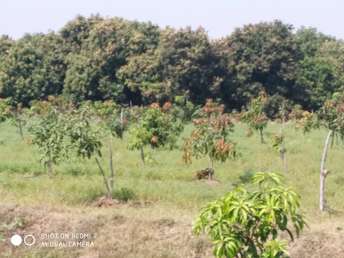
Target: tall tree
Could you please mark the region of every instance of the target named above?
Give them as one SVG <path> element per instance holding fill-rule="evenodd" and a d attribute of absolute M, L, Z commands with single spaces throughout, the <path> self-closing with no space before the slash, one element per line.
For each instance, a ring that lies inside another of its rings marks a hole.
<path fill-rule="evenodd" d="M 13 44 L 11 48 L 9 48 L 0 65 L 0 96 L 6 98 L 10 98 L 13 103 L 22 103 L 26 106 L 30 101 L 45 98 L 49 95 L 56 95 L 62 92 L 65 69 L 64 59 L 65 54 L 62 48 L 63 45 L 60 37 L 52 33 L 45 35 L 41 34 L 27 35 Z"/>
<path fill-rule="evenodd" d="M 218 50 L 223 57 L 227 71 L 226 79 L 221 85 L 221 94 L 224 101 L 231 107 L 240 108 L 247 103 L 250 98 L 257 95 L 263 89 L 270 95 L 278 94 L 293 100 L 302 100 L 302 89 L 295 87 L 295 73 L 297 68 L 297 64 L 302 56 L 294 39 L 293 32 L 293 27 L 279 21 L 275 21 L 270 23 L 260 23 L 253 25 L 248 25 L 236 30 L 233 34 L 217 43 Z"/>
<path fill-rule="evenodd" d="M 74 19 L 67 23 L 59 32 L 61 36 L 64 40 L 64 42 L 74 53 L 80 51 L 81 48 L 83 43 L 89 36 L 90 31 L 94 25 L 98 22 L 103 21 L 104 19 L 97 15 L 92 15 L 91 17 L 87 18 L 79 15 Z"/>
<path fill-rule="evenodd" d="M 303 106 L 309 109 L 318 109 L 322 106 L 326 99 L 331 98 L 332 94 L 340 88 L 343 82 L 343 68 L 341 64 L 343 63 L 343 43 L 316 31 L 315 29 L 309 28 L 303 28 L 295 33 L 296 41 L 302 53 L 303 58 L 299 62 L 297 74 L 296 84 L 305 89 L 306 93 L 304 97 Z"/>
<path fill-rule="evenodd" d="M 117 101 L 123 101 L 124 97 L 124 83 L 118 79 L 116 74 L 120 67 L 126 64 L 129 57 L 133 55 L 139 54 L 156 45 L 158 33 L 158 27 L 148 23 L 129 22 L 125 20 L 117 18 L 109 19 L 98 19 L 92 22 L 92 26 L 87 27 L 87 31 L 81 33 L 81 39 L 77 37 L 74 44 L 80 46 L 80 50 L 70 54 L 67 59 L 68 65 L 68 69 L 65 82 L 65 87 L 64 91 L 66 95 L 70 95 L 74 100 L 83 100 L 87 99 L 96 100 L 113 99 Z M 81 17 L 78 20 L 84 21 Z"/>
<path fill-rule="evenodd" d="M 14 40 L 13 40 L 9 37 L 5 35 L 1 35 L 3 36 L 0 36 L 0 63 L 3 57 L 7 54 L 9 50 L 12 46 L 14 44 Z"/>
<path fill-rule="evenodd" d="M 142 96 L 144 104 L 154 101 L 159 101 L 172 100 L 174 95 L 187 95 L 192 102 L 203 103 L 207 97 L 211 96 L 216 88 L 219 79 L 216 75 L 215 70 L 217 66 L 216 61 L 216 57 L 213 51 L 211 44 L 205 31 L 201 28 L 194 31 L 189 28 L 177 30 L 171 28 L 167 28 L 161 32 L 159 43 L 157 49 L 151 49 L 138 56 L 134 56 L 130 58 L 127 65 L 122 67 L 118 73 L 132 91 L 139 91 Z"/>

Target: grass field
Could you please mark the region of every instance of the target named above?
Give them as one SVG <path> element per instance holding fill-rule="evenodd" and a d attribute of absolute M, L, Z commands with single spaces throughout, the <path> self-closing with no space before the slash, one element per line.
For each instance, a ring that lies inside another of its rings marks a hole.
<path fill-rule="evenodd" d="M 194 179 L 195 171 L 208 167 L 206 159 L 196 160 L 190 165 L 183 164 L 181 150 L 166 151 L 146 150 L 153 159 L 143 167 L 141 163 L 139 153 L 127 150 L 126 139 L 116 140 L 113 144 L 116 175 L 116 189 L 124 187 L 132 190 L 135 194 L 135 199 L 126 204 L 117 204 L 112 207 L 104 208 L 95 207 L 96 200 L 104 194 L 102 179 L 93 160 L 78 160 L 72 157 L 55 168 L 56 176 L 49 178 L 39 162 L 39 156 L 28 135 L 22 140 L 10 124 L 2 123 L 0 127 L 0 194 L 1 198 L 0 217 L 0 257 L 7 257 L 211 257 L 211 247 L 205 238 L 196 239 L 191 233 L 191 225 L 200 207 L 230 190 L 238 183 L 245 183 L 245 179 L 253 172 L 262 171 L 283 172 L 279 154 L 272 148 L 271 136 L 279 130 L 279 124 L 270 123 L 265 133 L 267 144 L 261 144 L 257 134 L 247 138 L 245 125 L 237 124 L 232 138 L 237 144 L 240 155 L 238 159 L 215 164 L 215 182 L 199 181 Z M 302 207 L 309 222 L 309 228 L 301 239 L 291 246 L 290 253 L 292 257 L 344 257 L 344 238 L 341 231 L 344 226 L 344 147 L 337 143 L 331 148 L 327 167 L 332 171 L 326 182 L 327 188 L 326 192 L 328 204 L 332 211 L 322 214 L 318 213 L 319 170 L 322 147 L 326 132 L 320 130 L 304 135 L 301 130 L 296 130 L 293 124 L 288 124 L 286 130 L 286 141 L 288 165 L 288 171 L 285 175 L 286 181 L 302 198 Z M 70 230 L 87 230 L 97 235 L 94 247 L 66 249 L 25 247 L 12 248 L 8 242 L 8 237 L 14 232 L 35 234 Z M 187 126 L 184 132 L 185 137 L 190 131 L 192 126 Z M 109 155 L 104 147 L 104 157 Z M 104 166 L 108 165 L 105 158 Z"/>

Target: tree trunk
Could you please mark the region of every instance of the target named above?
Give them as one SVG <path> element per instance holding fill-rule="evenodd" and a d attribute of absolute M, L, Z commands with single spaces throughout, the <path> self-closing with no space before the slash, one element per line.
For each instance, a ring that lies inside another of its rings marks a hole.
<path fill-rule="evenodd" d="M 263 129 L 259 129 L 260 136 L 260 140 L 263 145 L 265 142 L 263 133 Z"/>
<path fill-rule="evenodd" d="M 112 142 L 112 136 L 110 136 L 109 153 L 110 157 L 109 155 L 109 161 L 110 173 L 109 184 L 111 192 L 112 193 L 113 193 L 114 185 L 114 174 L 113 159 Z"/>
<path fill-rule="evenodd" d="M 21 119 L 16 120 L 18 121 L 19 133 L 20 134 L 22 141 L 24 138 L 24 136 L 22 123 Z"/>
<path fill-rule="evenodd" d="M 288 167 L 286 153 L 287 149 L 286 151 L 285 140 L 284 134 L 285 118 L 283 113 L 282 116 L 282 122 L 280 132 L 281 137 L 283 137 L 281 146 L 280 153 L 281 158 L 284 171 L 286 174 L 288 171 Z"/>
<path fill-rule="evenodd" d="M 20 136 L 22 140 L 24 139 L 23 128 L 21 118 L 20 120 L 19 116 L 17 112 L 14 112 L 14 114 L 15 124 L 18 130 Z"/>
<path fill-rule="evenodd" d="M 141 147 L 140 150 L 141 159 L 143 164 L 144 166 L 145 164 L 145 156 L 143 147 Z"/>
<path fill-rule="evenodd" d="M 109 185 L 109 183 L 107 179 L 106 175 L 97 157 L 95 159 L 101 174 L 103 178 L 105 187 L 106 187 L 107 193 L 107 197 L 111 199 L 112 199 L 112 195 L 111 188 Z"/>
<path fill-rule="evenodd" d="M 120 117 L 120 128 L 121 126 L 120 133 L 120 139 L 123 139 L 124 129 L 124 115 L 123 108 L 121 108 Z"/>
<path fill-rule="evenodd" d="M 212 178 L 214 171 L 214 163 L 213 159 L 209 157 L 209 165 L 211 170 L 209 174 L 208 175 L 208 180 L 212 180 L 214 178 Z"/>
<path fill-rule="evenodd" d="M 52 177 L 53 173 L 53 165 L 51 159 L 49 159 L 49 161 L 47 163 L 47 168 L 49 177 Z"/>
<path fill-rule="evenodd" d="M 121 127 L 122 131 L 123 129 L 124 125 L 123 127 L 124 119 L 124 114 L 123 109 L 121 109 L 120 118 Z"/>
<path fill-rule="evenodd" d="M 286 150 L 284 146 L 282 146 L 281 149 L 280 154 L 283 166 L 284 172 L 287 173 L 288 171 L 288 167 L 286 155 Z"/>
<path fill-rule="evenodd" d="M 326 177 L 328 174 L 328 172 L 325 167 L 326 161 L 327 159 L 330 142 L 331 137 L 334 131 L 330 130 L 327 135 L 323 151 L 321 160 L 320 171 L 320 197 L 319 199 L 320 203 L 319 203 L 321 212 L 322 211 L 324 211 L 325 207 L 325 201 L 326 203 L 325 194 L 325 183 Z"/>

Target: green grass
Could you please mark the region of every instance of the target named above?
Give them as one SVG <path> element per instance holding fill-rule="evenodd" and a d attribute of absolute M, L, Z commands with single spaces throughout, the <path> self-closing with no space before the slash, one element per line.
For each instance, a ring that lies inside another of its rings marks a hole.
<path fill-rule="evenodd" d="M 220 183 L 211 185 L 193 179 L 195 171 L 205 168 L 208 164 L 206 159 L 196 160 L 190 165 L 184 165 L 181 150 L 166 151 L 146 150 L 155 161 L 143 166 L 138 152 L 127 150 L 126 139 L 116 140 L 113 144 L 116 175 L 116 189 L 124 187 L 132 190 L 138 200 L 160 203 L 182 208 L 197 209 L 207 202 L 216 198 L 233 188 L 233 184 L 243 181 L 242 177 L 252 172 L 261 171 L 283 172 L 279 154 L 271 147 L 271 136 L 279 130 L 279 125 L 271 122 L 265 132 L 267 144 L 261 144 L 257 133 L 247 139 L 246 134 L 246 126 L 240 124 L 236 125 L 232 138 L 237 144 L 240 155 L 239 159 L 215 164 L 215 177 Z M 40 163 L 37 149 L 29 143 L 31 138 L 27 135 L 25 141 L 21 140 L 14 127 L 4 122 L 0 127 L 0 193 L 3 200 L 27 204 L 43 203 L 54 205 L 87 205 L 105 193 L 97 167 L 93 160 L 80 160 L 73 158 L 55 167 L 56 176 L 52 178 L 48 177 Z M 286 143 L 289 172 L 285 175 L 287 183 L 293 187 L 301 196 L 303 209 L 311 216 L 318 213 L 319 166 L 323 142 L 326 135 L 326 131 L 320 130 L 314 131 L 307 135 L 303 134 L 301 130 L 296 130 L 292 124 L 288 124 L 286 131 Z M 340 144 L 336 144 L 330 151 L 328 166 L 332 173 L 327 180 L 327 196 L 329 207 L 339 211 L 344 210 L 344 150 Z M 103 164 L 106 169 L 108 165 L 106 144 L 103 151 L 104 155 Z M 182 136 L 187 136 L 191 130 L 191 126 L 187 126 Z"/>

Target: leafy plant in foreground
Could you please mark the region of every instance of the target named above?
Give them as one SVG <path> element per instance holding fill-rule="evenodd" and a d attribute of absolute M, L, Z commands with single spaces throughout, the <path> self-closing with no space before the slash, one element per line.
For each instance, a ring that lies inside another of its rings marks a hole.
<path fill-rule="evenodd" d="M 300 211 L 300 197 L 293 191 L 282 184 L 280 175 L 273 173 L 267 173 L 259 172 L 253 177 L 252 181 L 255 191 L 249 191 L 242 187 L 238 187 L 218 200 L 212 202 L 203 208 L 194 226 L 194 232 L 198 235 L 204 232 L 209 236 L 213 243 L 214 247 L 214 255 L 217 257 L 229 257 L 274 258 L 287 256 L 286 243 L 279 238 L 282 232 L 287 233 L 292 241 L 294 240 L 294 234 L 298 235 L 304 228 L 306 224 L 305 220 Z"/>

